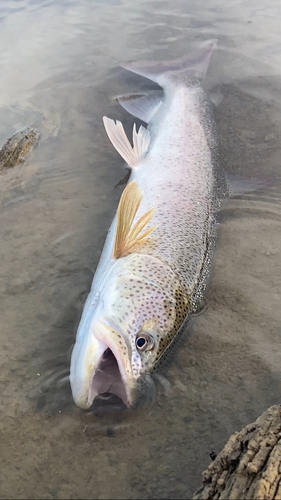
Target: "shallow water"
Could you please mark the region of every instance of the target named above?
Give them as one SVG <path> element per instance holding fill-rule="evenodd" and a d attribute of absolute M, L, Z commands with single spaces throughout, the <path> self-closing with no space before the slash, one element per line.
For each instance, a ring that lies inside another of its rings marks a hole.
<path fill-rule="evenodd" d="M 270 3 L 214 0 L 181 1 L 83 0 L 79 2 L 63 0 L 2 0 L 0 6 L 0 145 L 23 125 L 36 126 L 41 132 L 40 142 L 26 163 L 2 174 L 0 180 L 0 232 L 1 236 L 0 285 L 1 330 L 0 335 L 0 498 L 188 498 L 200 484 L 202 471 L 210 461 L 210 451 L 218 452 L 232 433 L 256 418 L 269 406 L 280 402 L 281 385 L 280 310 L 281 276 L 280 256 L 281 228 L 281 99 L 280 2 L 274 0 Z M 222 163 L 228 172 L 247 177 L 276 178 L 275 184 L 258 192 L 232 199 L 225 204 L 206 307 L 202 314 L 193 318 L 189 333 L 165 379 L 159 385 L 159 396 L 154 406 L 136 413 L 108 411 L 83 412 L 74 406 L 67 379 L 70 355 L 78 322 L 102 248 L 106 232 L 116 209 L 123 186 L 115 187 L 126 173 L 121 160 L 110 145 L 102 126 L 102 114 L 121 119 L 130 130 L 134 120 L 111 99 L 116 94 L 149 87 L 151 83 L 118 68 L 118 63 L 125 60 L 174 58 L 183 54 L 197 41 L 215 37 L 219 38 L 219 47 L 212 60 L 207 81 L 208 88 L 221 88 L 225 98 L 217 110 Z"/>

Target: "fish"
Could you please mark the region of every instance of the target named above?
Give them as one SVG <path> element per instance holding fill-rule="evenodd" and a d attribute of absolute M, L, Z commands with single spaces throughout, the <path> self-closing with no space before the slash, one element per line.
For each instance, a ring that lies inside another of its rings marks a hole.
<path fill-rule="evenodd" d="M 131 173 L 127 184 L 120 198 L 116 214 L 109 229 L 104 246 L 80 320 L 70 362 L 70 384 L 75 405 L 88 410 L 98 396 L 105 393 L 115 394 L 131 409 L 139 408 L 156 397 L 155 375 L 168 360 L 173 346 L 202 297 L 207 284 L 218 223 L 218 213 L 221 202 L 227 194 L 226 182 L 218 161 L 218 142 L 213 110 L 214 104 L 202 87 L 216 40 L 208 40 L 182 58 L 171 61 L 126 63 L 122 67 L 158 84 L 163 89 L 119 96 L 115 99 L 131 114 L 144 122 L 148 126 L 133 127 L 131 144 L 120 121 L 102 117 L 109 140 L 126 163 Z"/>

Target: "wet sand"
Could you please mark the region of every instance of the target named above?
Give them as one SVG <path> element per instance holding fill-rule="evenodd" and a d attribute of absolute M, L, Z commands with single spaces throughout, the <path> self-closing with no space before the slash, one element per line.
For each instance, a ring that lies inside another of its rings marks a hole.
<path fill-rule="evenodd" d="M 270 405 L 280 403 L 281 384 L 280 313 L 281 272 L 280 260 L 281 220 L 281 123 L 280 36 L 281 8 L 276 0 L 269 6 L 232 1 L 191 2 L 121 1 L 72 3 L 22 0 L 18 2 L 4 1 L 0 7 L 0 39 L 4 48 L 0 56 L 0 145 L 20 127 L 27 125 L 38 128 L 43 137 L 27 162 L 0 176 L 0 303 L 1 319 L 0 342 L 0 498 L 188 498 L 201 483 L 201 473 L 210 461 L 210 451 L 219 451 L 232 433 L 255 419 Z M 115 186 L 126 173 L 121 161 L 110 145 L 102 126 L 102 114 L 123 120 L 128 131 L 135 120 L 112 101 L 112 95 L 152 87 L 151 83 L 117 68 L 118 62 L 133 59 L 161 59 L 182 56 L 189 44 L 211 37 L 219 38 L 219 47 L 213 59 L 206 84 L 210 89 L 219 85 L 225 97 L 216 112 L 219 131 L 222 166 L 230 173 L 246 177 L 276 178 L 275 184 L 258 192 L 232 199 L 224 204 L 210 286 L 206 295 L 207 307 L 202 314 L 193 318 L 175 358 L 159 387 L 158 399 L 154 406 L 135 413 L 111 411 L 83 412 L 74 406 L 67 380 L 69 361 L 77 326 L 107 232 L 123 188 Z"/>

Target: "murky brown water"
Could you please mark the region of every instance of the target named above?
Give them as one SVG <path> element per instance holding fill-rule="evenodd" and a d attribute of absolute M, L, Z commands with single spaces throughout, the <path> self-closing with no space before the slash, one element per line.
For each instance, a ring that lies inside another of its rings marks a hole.
<path fill-rule="evenodd" d="M 23 125 L 36 126 L 42 135 L 38 146 L 26 163 L 0 175 L 0 302 L 1 320 L 0 345 L 0 498 L 188 498 L 200 483 L 201 472 L 210 461 L 209 453 L 220 449 L 231 434 L 255 418 L 271 404 L 280 403 L 281 383 L 281 308 L 281 249 L 281 99 L 280 2 L 273 0 L 270 4 L 219 0 L 182 2 L 115 0 L 102 1 L 2 0 L 0 4 L 0 145 Z M 276 184 L 262 191 L 228 201 L 223 211 L 220 235 L 205 312 L 194 318 L 185 341 L 159 390 L 158 401 L 152 408 L 135 413 L 83 412 L 74 406 L 67 379 L 70 355 L 79 319 L 102 248 L 105 235 L 116 209 L 122 186 L 115 188 L 125 173 L 120 159 L 109 144 L 101 120 L 102 114 L 121 119 L 129 129 L 134 120 L 110 99 L 115 94 L 147 87 L 150 83 L 117 68 L 119 62 L 126 60 L 171 58 L 185 54 L 191 42 L 218 36 L 219 48 L 213 57 L 208 80 L 209 88 L 220 85 L 225 97 L 217 112 L 222 162 L 228 172 L 247 177 L 277 177 Z"/>

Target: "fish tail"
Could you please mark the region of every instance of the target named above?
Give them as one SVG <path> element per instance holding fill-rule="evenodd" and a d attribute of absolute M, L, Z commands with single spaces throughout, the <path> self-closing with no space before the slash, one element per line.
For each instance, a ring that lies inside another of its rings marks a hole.
<path fill-rule="evenodd" d="M 187 55 L 181 58 L 173 60 L 158 62 L 152 62 L 148 61 L 127 63 L 122 65 L 125 69 L 145 77 L 155 82 L 164 88 L 168 87 L 171 82 L 181 85 L 185 80 L 192 78 L 200 81 L 204 80 L 209 64 L 213 49 L 215 48 L 217 42 L 216 38 L 203 43 L 200 48 L 194 50 Z"/>

